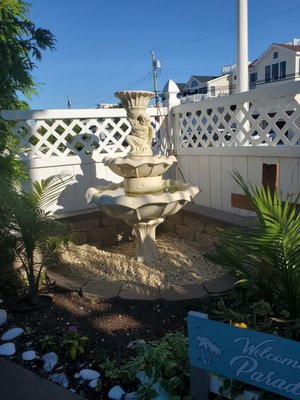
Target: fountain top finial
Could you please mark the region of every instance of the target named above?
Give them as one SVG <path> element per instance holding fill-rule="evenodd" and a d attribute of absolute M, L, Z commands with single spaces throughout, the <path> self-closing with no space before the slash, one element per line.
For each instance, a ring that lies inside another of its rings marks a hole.
<path fill-rule="evenodd" d="M 131 90 L 133 91 L 124 91 L 116 92 L 114 95 L 120 99 L 125 109 L 137 108 L 145 110 L 148 106 L 149 100 L 154 97 L 155 97 L 155 93 L 150 91 L 138 90 L 140 91 L 135 91 Z"/>
<path fill-rule="evenodd" d="M 154 92 L 146 91 L 123 91 L 115 93 L 115 96 L 119 98 L 123 106 L 127 112 L 128 119 L 132 127 L 131 133 L 125 137 L 131 149 L 128 155 L 130 158 L 143 157 L 151 157 L 153 154 L 151 146 L 153 135 L 153 130 L 150 122 L 150 118 L 146 111 L 150 99 L 154 97 Z"/>

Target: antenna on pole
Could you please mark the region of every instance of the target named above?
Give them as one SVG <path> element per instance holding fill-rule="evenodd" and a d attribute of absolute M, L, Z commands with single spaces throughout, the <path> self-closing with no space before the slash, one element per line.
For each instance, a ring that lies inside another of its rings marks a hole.
<path fill-rule="evenodd" d="M 155 59 L 154 51 L 152 49 L 151 52 L 152 61 L 153 75 L 154 86 L 155 98 L 155 102 L 157 107 L 159 101 L 157 85 L 157 71 L 160 71 L 161 67 L 161 64 L 159 60 Z"/>

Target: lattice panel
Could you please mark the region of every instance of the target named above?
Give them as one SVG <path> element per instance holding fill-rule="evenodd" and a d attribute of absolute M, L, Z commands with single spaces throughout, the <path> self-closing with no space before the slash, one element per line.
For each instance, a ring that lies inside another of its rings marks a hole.
<path fill-rule="evenodd" d="M 300 145 L 300 106 L 294 97 L 284 97 L 286 98 L 264 99 L 258 102 L 225 106 L 214 108 L 204 108 L 205 102 L 199 102 L 199 110 L 179 114 L 180 128 L 179 132 L 180 136 L 180 147 L 211 147 L 234 146 L 254 146 L 267 145 L 271 146 L 282 145 Z"/>
<path fill-rule="evenodd" d="M 83 156 L 106 154 L 111 155 L 115 154 L 122 155 L 127 153 L 129 148 L 124 138 L 131 132 L 131 127 L 126 118 L 115 117 L 115 118 L 75 119 L 65 119 L 37 120 L 19 121 L 16 126 L 15 133 L 20 139 L 23 158 L 28 158 L 65 157 L 75 155 Z M 151 124 L 155 133 L 155 137 L 153 141 L 155 152 L 165 144 L 165 130 L 162 126 L 162 118 L 152 117 Z"/>
<path fill-rule="evenodd" d="M 154 154 L 160 153 L 159 154 L 167 155 L 169 154 L 170 146 L 171 145 L 169 141 L 167 130 L 165 117 L 163 116 L 157 116 L 151 118 L 151 125 L 153 129 L 155 134 L 154 135 L 152 143 L 152 147 Z"/>

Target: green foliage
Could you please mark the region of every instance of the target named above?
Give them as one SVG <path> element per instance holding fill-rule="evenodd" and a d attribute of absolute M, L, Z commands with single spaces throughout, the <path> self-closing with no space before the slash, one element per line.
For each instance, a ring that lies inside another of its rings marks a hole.
<path fill-rule="evenodd" d="M 282 318 L 296 319 L 300 317 L 300 209 L 297 204 L 300 194 L 294 198 L 289 195 L 283 203 L 282 194 L 271 194 L 270 190 L 250 185 L 250 190 L 238 172 L 234 172 L 233 177 L 253 204 L 259 221 L 254 226 L 244 226 L 228 230 L 222 230 L 217 233 L 218 240 L 213 254 L 208 255 L 209 259 L 221 265 L 230 273 L 234 274 L 239 280 L 238 284 L 247 284 L 256 289 L 258 298 L 268 303 L 274 312 Z"/>
<path fill-rule="evenodd" d="M 105 374 L 112 379 L 134 380 L 138 371 L 144 371 L 151 384 L 139 383 L 138 392 L 138 399 L 147 400 L 157 396 L 157 389 L 158 385 L 164 390 L 171 395 L 173 400 L 188 399 L 189 385 L 189 367 L 187 338 L 182 333 L 168 333 L 163 339 L 147 343 L 143 340 L 137 341 L 130 346 L 137 352 L 137 356 L 132 358 L 126 363 L 119 365 L 114 361 L 107 360 L 100 366 L 105 370 Z"/>
<path fill-rule="evenodd" d="M 32 94 L 36 92 L 36 86 L 32 78 L 31 74 L 35 66 L 35 61 L 41 61 L 43 51 L 47 49 L 55 50 L 55 40 L 52 34 L 49 30 L 35 27 L 37 26 L 27 18 L 30 11 L 29 4 L 22 0 L 2 0 L 0 4 L 0 85 L 1 89 L 0 98 L 0 109 L 16 109 L 23 108 L 24 104 L 18 100 L 18 92 L 29 98 Z"/>
<path fill-rule="evenodd" d="M 34 331 L 31 327 L 27 326 L 24 328 L 24 335 L 30 336 L 30 335 L 34 334 Z"/>
<path fill-rule="evenodd" d="M 38 303 L 38 291 L 43 265 L 53 252 L 58 250 L 61 245 L 67 245 L 71 239 L 71 226 L 51 218 L 40 206 L 48 206 L 56 200 L 61 192 L 73 179 L 70 175 L 64 174 L 57 176 L 53 176 L 40 183 L 34 183 L 34 189 L 29 193 L 24 193 L 17 191 L 14 187 L 9 185 L 6 180 L 0 177 L 0 202 L 4 217 L 0 216 L 0 237 L 4 240 L 9 241 L 15 253 L 20 260 L 25 271 L 29 287 L 29 297 L 30 301 L 33 305 Z M 40 260 L 37 259 L 37 251 L 40 255 Z"/>
<path fill-rule="evenodd" d="M 42 51 L 49 49 L 54 51 L 55 45 L 55 39 L 49 30 L 36 27 L 28 18 L 30 10 L 29 4 L 22 0 L 1 0 L 0 5 L 0 106 L 0 110 L 4 110 L 23 109 L 29 106 L 23 101 L 19 100 L 20 93 L 26 98 L 30 98 L 33 93 L 36 93 L 36 86 L 31 75 L 35 67 L 35 61 L 40 61 L 42 57 Z M 12 135 L 12 131 L 14 126 L 13 122 L 3 120 L 0 116 L 0 176 L 11 184 L 16 183 L 25 176 L 25 171 L 24 164 L 16 157 L 19 153 L 18 142 L 17 138 Z M 1 249 L 6 247 L 0 241 Z"/>
<path fill-rule="evenodd" d="M 89 339 L 87 336 L 81 336 L 77 330 L 75 331 L 69 331 L 67 332 L 63 341 L 63 345 L 67 348 L 68 353 L 73 361 L 77 359 L 80 355 L 84 353 L 84 348 L 87 343 Z"/>
<path fill-rule="evenodd" d="M 52 335 L 46 335 L 46 336 L 40 339 L 39 341 L 41 344 L 42 350 L 47 352 L 52 350 L 54 348 L 55 342 L 55 337 Z"/>
<path fill-rule="evenodd" d="M 223 381 L 223 385 L 220 387 L 219 392 L 221 396 L 217 396 L 217 400 L 223 400 L 224 398 L 225 397 L 231 400 L 234 400 L 241 396 L 244 390 L 247 386 L 245 383 L 228 378 L 221 378 Z"/>
<path fill-rule="evenodd" d="M 14 126 L 13 122 L 6 121 L 0 118 L 0 171 L 1 177 L 5 178 L 7 182 L 13 184 L 18 183 L 22 179 L 26 179 L 26 172 L 24 164 L 18 157 L 19 152 L 18 141 L 16 137 L 11 134 Z"/>

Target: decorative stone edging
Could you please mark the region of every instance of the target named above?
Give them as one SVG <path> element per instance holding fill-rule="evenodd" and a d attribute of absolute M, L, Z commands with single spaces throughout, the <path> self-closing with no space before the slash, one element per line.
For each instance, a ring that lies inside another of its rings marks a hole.
<path fill-rule="evenodd" d="M 185 300 L 202 299 L 209 295 L 217 295 L 227 292 L 232 289 L 236 281 L 235 277 L 229 276 L 223 276 L 212 280 L 197 284 L 197 283 L 181 285 L 172 285 L 167 289 L 162 290 L 148 286 L 140 286 L 133 283 L 125 284 L 98 279 L 97 280 L 77 275 L 70 274 L 67 267 L 56 266 L 47 269 L 47 274 L 51 282 L 61 289 L 72 291 L 76 291 L 103 299 L 109 299 L 118 297 L 125 300 L 133 300 L 152 301 L 161 299 L 167 301 L 176 301 Z"/>

